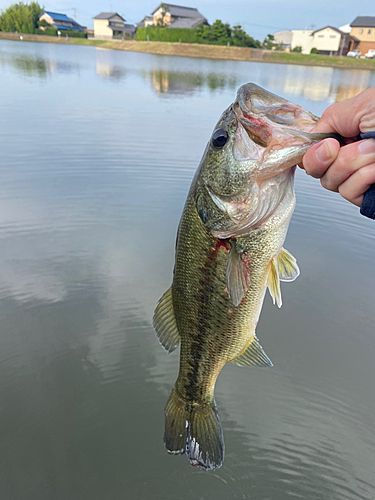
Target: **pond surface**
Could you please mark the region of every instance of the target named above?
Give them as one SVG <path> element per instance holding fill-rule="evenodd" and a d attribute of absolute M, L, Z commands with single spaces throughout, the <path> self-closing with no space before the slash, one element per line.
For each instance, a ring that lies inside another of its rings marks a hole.
<path fill-rule="evenodd" d="M 298 259 L 302 275 L 295 283 L 283 285 L 284 308 L 277 310 L 267 295 L 258 328 L 258 336 L 275 365 L 273 369 L 226 367 L 218 381 L 216 396 L 224 428 L 226 456 L 223 468 L 211 474 L 192 469 L 183 457 L 168 456 L 163 447 L 163 409 L 178 368 L 178 354 L 167 355 L 154 336 L 151 320 L 155 303 L 170 283 L 173 265 L 175 232 L 189 186 L 213 126 L 242 83 L 252 81 L 319 114 L 330 103 L 353 95 L 375 83 L 375 73 L 310 67 L 173 58 L 79 47 L 0 41 L 0 318 L 0 497 L 5 500 L 144 500 L 227 499 L 281 500 L 288 499 L 375 499 L 375 385 L 374 278 L 375 225 L 337 195 L 321 189 L 318 182 L 299 171 L 296 178 L 297 206 L 285 245 Z"/>

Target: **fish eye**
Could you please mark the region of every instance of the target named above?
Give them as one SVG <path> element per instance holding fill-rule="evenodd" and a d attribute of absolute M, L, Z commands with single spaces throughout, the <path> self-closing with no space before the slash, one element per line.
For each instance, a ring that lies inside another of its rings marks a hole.
<path fill-rule="evenodd" d="M 229 136 L 227 131 L 222 128 L 219 128 L 214 131 L 211 140 L 212 145 L 216 148 L 220 148 L 224 147 L 228 140 Z"/>

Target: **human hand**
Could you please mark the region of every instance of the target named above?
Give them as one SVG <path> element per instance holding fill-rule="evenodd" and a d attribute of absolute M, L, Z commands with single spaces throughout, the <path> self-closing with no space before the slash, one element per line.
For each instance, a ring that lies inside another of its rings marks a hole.
<path fill-rule="evenodd" d="M 336 139 L 328 138 L 314 145 L 308 150 L 303 159 L 303 167 L 309 175 L 320 179 L 321 185 L 326 189 L 340 193 L 345 199 L 358 206 L 362 203 L 364 194 L 371 185 L 375 183 L 375 139 L 367 139 L 350 143 L 341 147 Z M 327 108 L 316 126 L 313 132 L 336 132 L 346 138 L 355 138 L 360 132 L 375 131 L 375 87 L 366 90 L 354 97 L 332 105 Z"/>

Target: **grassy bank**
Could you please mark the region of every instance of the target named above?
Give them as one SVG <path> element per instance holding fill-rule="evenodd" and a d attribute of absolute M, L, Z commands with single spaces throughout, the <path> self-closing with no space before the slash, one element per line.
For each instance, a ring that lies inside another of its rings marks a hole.
<path fill-rule="evenodd" d="M 322 66 L 355 69 L 366 69 L 375 70 L 375 60 L 357 59 L 345 57 L 325 56 L 317 54 L 305 55 L 298 53 L 289 53 L 247 48 L 197 44 L 156 42 L 128 41 L 106 41 L 100 40 L 71 38 L 67 39 L 40 35 L 23 35 L 23 41 L 44 42 L 52 43 L 97 46 L 102 48 L 165 55 L 241 61 L 252 61 L 273 63 L 292 64 L 314 66 Z M 18 34 L 0 32 L 0 39 L 13 40 L 21 41 Z"/>

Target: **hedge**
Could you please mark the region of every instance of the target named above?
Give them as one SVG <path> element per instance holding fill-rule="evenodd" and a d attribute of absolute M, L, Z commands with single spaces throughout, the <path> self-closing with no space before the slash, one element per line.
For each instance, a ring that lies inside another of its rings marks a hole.
<path fill-rule="evenodd" d="M 61 32 L 61 38 L 65 38 L 67 36 L 70 38 L 87 38 L 87 33 L 83 32 L 74 31 L 68 30 Z M 42 30 L 40 29 L 36 31 L 37 34 L 49 36 L 57 36 L 57 29 L 56 29 L 52 27 Z"/>
<path fill-rule="evenodd" d="M 195 29 L 181 28 L 150 27 L 144 28 L 138 28 L 136 32 L 135 39 L 139 41 L 156 41 L 171 42 L 194 43 L 200 43 L 198 36 Z"/>

